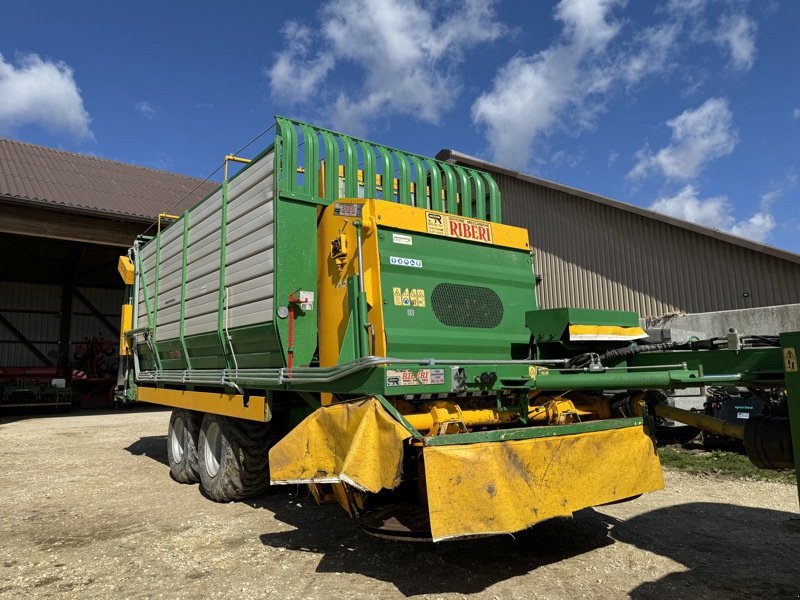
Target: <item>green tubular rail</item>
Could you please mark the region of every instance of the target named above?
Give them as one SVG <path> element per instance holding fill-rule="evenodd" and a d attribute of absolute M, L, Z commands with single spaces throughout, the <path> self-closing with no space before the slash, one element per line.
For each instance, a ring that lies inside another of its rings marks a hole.
<path fill-rule="evenodd" d="M 340 196 L 339 164 L 344 167 L 344 197 L 358 197 L 362 187 L 364 197 L 380 197 L 385 200 L 500 223 L 502 218 L 499 186 L 488 173 L 439 161 L 370 142 L 288 118 L 276 116 L 278 145 L 280 149 L 281 169 L 278 181 L 278 193 L 284 196 L 326 205 L 336 201 Z M 326 165 L 322 190 L 316 176 L 317 168 L 324 159 Z M 380 174 L 382 185 L 380 191 L 375 182 Z M 359 170 L 363 171 L 363 180 L 359 182 Z M 396 179 L 397 191 L 393 188 Z"/>

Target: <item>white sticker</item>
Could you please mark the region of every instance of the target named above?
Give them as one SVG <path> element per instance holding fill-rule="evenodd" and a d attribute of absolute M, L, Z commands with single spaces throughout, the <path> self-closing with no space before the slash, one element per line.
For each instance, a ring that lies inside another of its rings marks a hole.
<path fill-rule="evenodd" d="M 401 257 L 390 256 L 390 264 L 394 265 L 410 267 L 418 268 L 422 268 L 422 261 L 418 259 L 413 259 Z"/>
<path fill-rule="evenodd" d="M 750 414 L 746 412 L 737 412 L 737 419 L 749 419 Z"/>
<path fill-rule="evenodd" d="M 413 245 L 413 241 L 412 237 L 407 235 L 394 233 L 392 235 L 392 239 L 394 243 L 406 245 Z"/>
<path fill-rule="evenodd" d="M 314 298 L 315 294 L 311 291 L 299 291 L 298 296 L 299 296 L 298 300 L 300 305 L 300 308 L 304 311 L 308 311 L 313 310 L 314 304 Z"/>

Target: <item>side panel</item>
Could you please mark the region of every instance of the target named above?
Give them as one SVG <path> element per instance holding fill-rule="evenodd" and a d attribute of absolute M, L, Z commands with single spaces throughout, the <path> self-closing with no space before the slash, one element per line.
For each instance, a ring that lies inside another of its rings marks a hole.
<path fill-rule="evenodd" d="M 177 369 L 189 367 L 180 339 L 182 311 L 184 343 L 193 368 L 225 368 L 227 355 L 236 357 L 238 366 L 279 366 L 281 362 L 273 325 L 275 254 L 275 170 L 274 151 L 269 151 L 249 165 L 227 183 L 227 208 L 223 211 L 224 196 L 222 187 L 189 211 L 187 215 L 161 232 L 141 249 L 140 291 L 137 306 L 140 325 L 150 326 L 163 369 Z M 220 339 L 220 322 L 225 340 L 229 332 L 233 341 L 230 345 L 223 345 Z M 183 219 L 188 219 L 187 236 L 183 235 Z M 224 266 L 221 260 L 223 242 L 226 248 Z M 185 276 L 182 267 L 185 256 L 186 262 Z M 220 281 L 226 285 L 220 294 Z"/>

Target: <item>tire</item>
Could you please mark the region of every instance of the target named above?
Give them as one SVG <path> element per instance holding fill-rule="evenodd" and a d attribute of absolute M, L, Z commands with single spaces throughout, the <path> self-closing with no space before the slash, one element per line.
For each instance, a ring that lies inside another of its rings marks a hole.
<path fill-rule="evenodd" d="M 205 414 L 199 436 L 199 472 L 202 489 L 209 498 L 217 502 L 229 502 L 257 495 L 269 486 L 268 452 L 273 440 L 271 428 L 268 424 L 248 421 L 211 414 Z"/>
<path fill-rule="evenodd" d="M 167 451 L 170 474 L 173 479 L 181 483 L 196 483 L 200 480 L 197 445 L 202 418 L 201 414 L 192 411 L 177 409 L 172 412 L 168 428 L 167 443 Z"/>

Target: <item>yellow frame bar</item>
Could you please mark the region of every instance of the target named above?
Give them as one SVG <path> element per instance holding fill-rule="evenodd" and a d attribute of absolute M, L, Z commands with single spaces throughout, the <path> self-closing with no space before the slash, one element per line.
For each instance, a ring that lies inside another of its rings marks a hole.
<path fill-rule="evenodd" d="M 261 422 L 268 422 L 271 418 L 266 397 L 260 396 L 249 396 L 246 406 L 244 396 L 237 394 L 218 393 L 168 389 L 139 386 L 137 390 L 137 400 L 144 402 L 178 408 Z"/>

